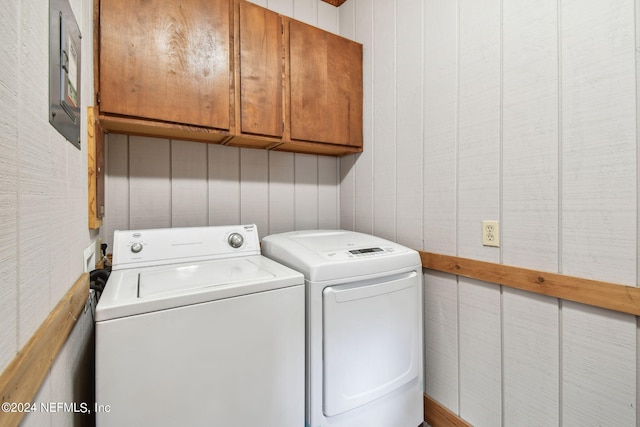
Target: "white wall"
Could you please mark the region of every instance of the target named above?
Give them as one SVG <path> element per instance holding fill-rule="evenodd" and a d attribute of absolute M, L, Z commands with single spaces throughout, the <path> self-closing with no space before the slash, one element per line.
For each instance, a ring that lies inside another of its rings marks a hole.
<path fill-rule="evenodd" d="M 428 251 L 636 286 L 638 279 L 638 125 L 636 59 L 638 18 L 634 1 L 548 1 L 350 0 L 340 8 L 340 31 L 365 44 L 365 152 L 341 159 L 340 226 L 380 235 Z M 562 425 L 601 425 L 634 426 L 638 423 L 638 331 L 636 317 L 429 271 L 425 276 L 426 392 L 475 426 Z M 481 246 L 481 220 L 500 219 L 503 241 L 499 249 Z"/>
<path fill-rule="evenodd" d="M 101 232 L 107 241 L 115 228 L 256 222 L 262 235 L 294 229 L 339 226 L 380 235 L 430 251 L 633 285 L 638 283 L 638 186 L 636 40 L 638 18 L 634 1 L 565 2 L 406 0 L 350 0 L 338 9 L 317 0 L 270 0 L 259 4 L 364 43 L 365 153 L 340 159 L 123 136 L 108 137 L 107 221 Z M 437 273 L 425 273 L 426 392 L 476 426 L 515 425 L 637 425 L 638 329 L 635 317 Z M 48 3 L 11 2 L 0 15 L 0 201 L 0 321 L 0 367 L 5 368 L 82 271 L 81 253 L 94 237 L 87 229 L 86 152 L 75 149 L 48 124 Z M 83 316 L 35 399 L 39 402 L 79 402 L 81 373 L 91 332 L 91 316 Z M 91 101 L 91 0 L 72 0 L 72 6 L 83 33 L 83 110 Z M 500 219 L 502 228 L 502 248 L 486 248 L 480 245 L 480 220 Z M 24 425 L 71 425 L 72 413 L 28 415 Z"/>
<path fill-rule="evenodd" d="M 256 223 L 261 237 L 272 233 L 309 228 L 336 228 L 338 224 L 338 160 L 332 157 L 273 152 L 183 141 L 110 134 L 107 138 L 107 167 L 105 221 L 101 230 L 103 238 L 112 251 L 113 230 Z"/>
<path fill-rule="evenodd" d="M 339 159 L 164 140 L 110 135 L 108 139 L 107 220 L 101 234 L 109 242 L 114 229 L 256 222 L 262 235 L 294 229 L 337 226 L 383 236 L 417 249 L 631 285 L 638 283 L 638 186 L 636 40 L 638 18 L 634 1 L 551 1 L 349 0 L 338 10 L 318 0 L 267 0 L 259 4 L 364 43 L 364 153 Z M 635 317 L 433 272 L 425 273 L 425 387 L 428 394 L 476 426 L 516 425 L 637 425 L 638 329 Z M 479 227 L 483 219 L 501 220 L 502 248 L 482 247 Z"/>
<path fill-rule="evenodd" d="M 105 221 L 100 233 L 111 251 L 114 230 L 249 223 L 256 223 L 260 236 L 297 229 L 324 228 L 337 228 L 339 223 L 339 160 L 334 157 L 268 151 L 163 139 L 111 134 L 107 136 L 107 164 Z M 338 9 L 319 0 L 268 0 L 255 3 L 280 13 L 333 32 L 338 31 Z"/>
<path fill-rule="evenodd" d="M 87 164 L 85 115 L 82 121 L 82 150 L 77 149 L 64 139 L 48 122 L 48 57 L 49 3 L 12 1 L 3 5 L 0 17 L 0 160 L 0 294 L 0 371 L 4 370 L 83 271 L 83 252 L 92 240 L 87 223 Z M 37 402 L 77 402 L 84 398 L 88 352 L 91 346 L 92 316 L 83 314 L 36 397 Z M 84 112 L 92 99 L 92 0 L 72 0 L 71 5 L 82 32 L 82 107 Z M 72 425 L 73 413 L 37 414 L 26 417 L 24 425 Z"/>

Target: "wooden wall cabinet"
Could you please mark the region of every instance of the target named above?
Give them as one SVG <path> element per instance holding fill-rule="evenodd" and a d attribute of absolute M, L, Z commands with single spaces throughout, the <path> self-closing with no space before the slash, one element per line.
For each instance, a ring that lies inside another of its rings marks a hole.
<path fill-rule="evenodd" d="M 154 0 L 102 0 L 100 4 L 99 26 L 100 36 L 99 59 L 99 95 L 100 117 L 103 128 L 108 131 L 220 142 L 229 136 L 230 120 L 230 0 L 188 0 L 176 1 Z"/>
<path fill-rule="evenodd" d="M 101 0 L 99 8 L 99 82 L 98 95 L 101 125 L 107 131 L 210 142 L 239 146 L 319 154 L 340 155 L 362 151 L 362 45 L 283 16 L 243 0 L 185 0 L 170 2 L 159 0 Z"/>
<path fill-rule="evenodd" d="M 229 143 L 231 145 L 267 148 L 277 145 L 282 141 L 284 131 L 283 120 L 283 74 L 284 70 L 283 53 L 282 19 L 277 13 L 250 3 L 242 1 L 236 3 L 234 48 L 235 64 L 235 123 L 234 136 Z"/>
<path fill-rule="evenodd" d="M 289 47 L 288 88 L 290 135 L 291 141 L 307 141 L 352 147 L 358 149 L 362 149 L 362 97 L 362 45 L 311 26 L 294 20 L 287 20 Z"/>
<path fill-rule="evenodd" d="M 236 135 L 228 144 L 244 146 L 256 144 L 269 149 L 317 154 L 340 155 L 362 151 L 362 45 L 347 39 L 281 15 L 246 1 L 240 1 L 237 6 L 236 51 Z"/>

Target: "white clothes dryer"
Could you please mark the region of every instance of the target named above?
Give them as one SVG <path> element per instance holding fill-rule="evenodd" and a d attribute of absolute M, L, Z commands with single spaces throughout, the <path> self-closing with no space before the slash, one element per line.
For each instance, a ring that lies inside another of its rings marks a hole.
<path fill-rule="evenodd" d="M 261 255 L 256 225 L 241 226 L 178 228 L 114 232 L 113 270 L 96 308 L 96 423 L 98 427 L 121 426 L 269 426 L 273 427 L 302 426 L 304 422 L 304 284 L 302 275 Z"/>
<path fill-rule="evenodd" d="M 306 422 L 309 427 L 417 427 L 423 422 L 422 315 L 422 265 L 417 252 L 393 242 L 362 233 L 338 230 L 311 230 L 277 234 L 265 237 L 262 242 L 262 254 L 305 274 L 307 313 L 307 345 Z"/>

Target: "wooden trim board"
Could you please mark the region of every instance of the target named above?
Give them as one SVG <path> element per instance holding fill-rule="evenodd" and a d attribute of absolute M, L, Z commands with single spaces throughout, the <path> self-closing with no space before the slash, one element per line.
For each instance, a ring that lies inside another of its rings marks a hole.
<path fill-rule="evenodd" d="M 429 269 L 466 277 L 575 302 L 639 316 L 640 312 L 640 288 L 636 287 L 569 276 L 560 274 L 527 269 L 446 255 L 419 251 L 423 267 Z"/>
<path fill-rule="evenodd" d="M 102 190 L 104 187 L 104 134 L 95 115 L 95 108 L 90 105 L 87 109 L 87 142 L 88 164 L 88 223 L 89 229 L 99 229 L 102 224 L 102 211 L 104 202 L 104 198 Z"/>
<path fill-rule="evenodd" d="M 424 420 L 432 427 L 472 427 L 472 425 L 468 423 L 435 400 L 426 394 L 424 394 Z"/>
<path fill-rule="evenodd" d="M 0 390 L 2 394 L 2 403 L 21 403 L 32 402 L 51 366 L 65 342 L 83 309 L 89 295 L 89 274 L 84 272 L 60 301 L 25 345 L 18 353 L 0 376 Z M 3 412 L 0 417 L 0 427 L 18 426 L 25 412 Z"/>

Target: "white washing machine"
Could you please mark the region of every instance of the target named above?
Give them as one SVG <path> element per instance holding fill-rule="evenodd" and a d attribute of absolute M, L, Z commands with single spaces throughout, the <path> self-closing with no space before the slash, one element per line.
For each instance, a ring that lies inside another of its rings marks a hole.
<path fill-rule="evenodd" d="M 309 427 L 417 427 L 423 422 L 422 343 L 422 265 L 417 252 L 387 240 L 355 232 L 336 230 L 312 230 L 278 234 L 265 237 L 262 242 L 262 254 L 305 274 L 307 310 L 307 347 L 306 420 Z"/>
<path fill-rule="evenodd" d="M 116 231 L 114 235 L 113 269 L 96 309 L 96 408 L 97 426 L 217 426 L 231 427 L 264 426 L 279 427 L 304 425 L 304 360 L 305 344 L 304 279 L 301 274 L 260 255 L 258 233 L 255 225 L 181 228 L 129 231 Z"/>

